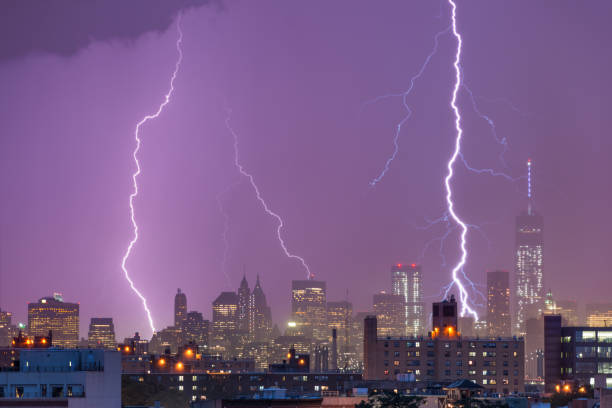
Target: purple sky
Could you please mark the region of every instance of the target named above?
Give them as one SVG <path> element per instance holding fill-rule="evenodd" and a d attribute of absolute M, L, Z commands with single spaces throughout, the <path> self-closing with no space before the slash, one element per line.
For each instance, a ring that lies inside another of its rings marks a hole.
<path fill-rule="evenodd" d="M 275 238 L 275 221 L 263 212 L 251 189 L 233 166 L 232 138 L 225 126 L 225 100 L 232 109 L 232 125 L 239 137 L 243 166 L 253 174 L 269 206 L 285 219 L 284 237 L 290 250 L 306 258 L 317 278 L 328 281 L 328 300 L 343 299 L 347 288 L 356 310 L 369 310 L 373 291 L 390 287 L 389 264 L 418 261 L 424 244 L 444 231 L 415 229 L 445 211 L 442 180 L 453 145 L 453 118 L 448 104 L 454 77 L 452 66 L 456 43 L 451 35 L 441 36 L 439 49 L 408 100 L 413 114 L 400 135 L 400 150 L 386 177 L 373 189 L 369 185 L 391 153 L 394 128 L 405 112 L 398 97 L 365 106 L 364 102 L 380 95 L 404 91 L 432 48 L 434 34 L 450 25 L 447 1 L 408 1 L 362 2 L 352 1 L 231 1 L 218 5 L 187 8 L 183 13 L 184 57 L 173 98 L 162 115 L 142 128 L 140 193 L 135 210 L 142 233 L 128 264 L 136 284 L 149 300 L 158 329 L 171 323 L 174 292 L 179 287 L 187 293 L 189 307 L 210 316 L 212 299 L 227 287 L 222 268 L 224 218 L 217 205 L 217 194 L 239 181 L 222 199 L 229 218 L 227 272 L 237 288 L 244 264 L 252 287 L 258 272 L 278 323 L 288 318 L 290 281 L 306 276 L 299 263 L 285 258 Z M 68 301 L 81 302 L 81 334 L 86 335 L 90 316 L 113 316 L 120 339 L 136 330 L 151 335 L 141 305 L 122 275 L 119 262 L 131 235 L 127 202 L 131 189 L 133 134 L 136 123 L 161 103 L 176 59 L 174 10 L 142 8 L 142 2 L 133 2 L 130 10 L 113 10 L 126 18 L 117 20 L 107 11 L 85 12 L 76 7 L 55 14 L 53 22 L 43 24 L 44 10 L 16 13 L 10 42 L 0 42 L 0 86 L 3 103 L 0 112 L 0 306 L 26 321 L 26 303 L 59 290 Z M 466 82 L 478 97 L 480 110 L 495 120 L 499 136 L 508 138 L 507 169 L 498 158 L 501 151 L 485 121 L 477 117 L 465 92 L 458 95 L 466 132 L 462 150 L 473 167 L 493 167 L 515 176 L 524 175 L 526 158 L 534 159 L 536 209 L 545 215 L 545 282 L 559 298 L 608 302 L 612 278 L 610 242 L 612 196 L 611 82 L 612 54 L 609 50 L 611 3 L 606 1 L 458 1 L 458 25 L 464 40 L 463 68 Z M 488 269 L 513 269 L 514 216 L 526 206 L 525 183 L 472 174 L 458 163 L 454 187 L 458 212 L 470 223 L 481 224 L 490 244 L 477 231 L 470 232 L 468 274 L 481 284 Z M 428 303 L 450 279 L 450 264 L 458 258 L 456 239 L 446 241 L 447 267 L 433 246 L 422 259 Z M 86 32 L 95 20 L 102 31 Z M 511 101 L 518 112 L 496 97 Z"/>

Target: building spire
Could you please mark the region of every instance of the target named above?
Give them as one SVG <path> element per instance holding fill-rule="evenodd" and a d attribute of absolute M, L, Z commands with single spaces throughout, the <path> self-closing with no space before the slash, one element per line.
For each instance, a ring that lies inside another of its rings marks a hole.
<path fill-rule="evenodd" d="M 527 162 L 527 171 L 528 193 L 528 215 L 532 215 L 532 198 L 533 194 L 532 187 L 532 162 L 530 158 L 529 158 Z"/>

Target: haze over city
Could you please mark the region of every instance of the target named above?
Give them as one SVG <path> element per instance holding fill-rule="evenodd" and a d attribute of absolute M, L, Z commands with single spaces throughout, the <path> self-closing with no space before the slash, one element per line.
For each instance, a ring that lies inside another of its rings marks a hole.
<path fill-rule="evenodd" d="M 157 327 L 164 328 L 173 322 L 173 297 L 179 287 L 189 296 L 189 307 L 211 318 L 211 304 L 221 291 L 237 289 L 244 272 L 252 286 L 259 275 L 276 323 L 283 327 L 290 318 L 290 281 L 306 278 L 301 262 L 286 257 L 276 238 L 276 220 L 264 212 L 249 182 L 235 168 L 232 134 L 225 124 L 228 119 L 239 141 L 241 164 L 254 178 L 269 207 L 284 219 L 283 238 L 289 251 L 305 259 L 316 279 L 327 282 L 327 300 L 351 300 L 355 311 L 371 311 L 373 292 L 390 289 L 389 269 L 394 263 L 421 264 L 426 304 L 442 299 L 441 288 L 451 282 L 450 271 L 460 256 L 457 229 L 438 247 L 446 225 L 423 228 L 446 212 L 444 179 L 454 142 L 454 117 L 449 105 L 454 79 L 455 40 L 449 32 L 440 36 L 438 49 L 405 101 L 413 113 L 400 130 L 398 152 L 381 182 L 370 185 L 393 152 L 396 125 L 407 115 L 400 97 L 374 98 L 404 92 L 434 46 L 434 35 L 450 26 L 447 2 L 426 1 L 354 2 L 185 2 L 141 14 L 146 2 L 85 3 L 59 14 L 16 8 L 1 14 L 0 79 L 4 103 L 0 115 L 0 183 L 3 192 L 0 207 L 0 308 L 13 311 L 13 321 L 27 321 L 27 304 L 59 291 L 67 301 L 80 302 L 81 336 L 85 337 L 90 316 L 113 316 L 118 339 L 139 332 L 151 335 L 141 303 L 124 278 L 120 263 L 132 233 L 129 215 L 135 125 L 163 101 L 177 57 L 176 16 L 181 12 L 183 58 L 172 98 L 161 115 L 141 127 L 139 194 L 134 203 L 141 234 L 128 262 L 131 277 L 147 299 Z M 457 93 L 464 131 L 461 151 L 471 166 L 505 172 L 517 181 L 469 172 L 461 162 L 456 163 L 453 190 L 457 211 L 467 223 L 481 226 L 468 234 L 469 256 L 465 271 L 484 293 L 487 270 L 515 270 L 515 217 L 527 208 L 526 160 L 533 161 L 533 207 L 545 217 L 544 286 L 558 298 L 597 302 L 610 299 L 611 172 L 610 103 L 612 57 L 607 49 L 611 8 L 608 2 L 590 2 L 588 7 L 568 2 L 469 2 L 459 3 L 457 24 L 463 38 L 461 65 L 464 82 L 473 92 L 479 111 L 494 121 L 498 138 L 507 140 L 507 149 L 496 140 L 487 121 L 478 116 L 465 89 Z"/>

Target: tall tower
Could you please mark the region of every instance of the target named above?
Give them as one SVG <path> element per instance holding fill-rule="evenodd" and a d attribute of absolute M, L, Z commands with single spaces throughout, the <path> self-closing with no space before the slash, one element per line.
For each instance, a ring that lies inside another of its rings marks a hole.
<path fill-rule="evenodd" d="M 487 274 L 487 316 L 488 334 L 495 337 L 502 336 L 506 337 L 511 335 L 510 295 L 509 276 L 509 272 L 505 271 L 489 271 Z"/>
<path fill-rule="evenodd" d="M 249 332 L 251 336 L 256 342 L 264 342 L 269 338 L 272 328 L 271 308 L 267 304 L 267 300 L 260 283 L 259 275 L 258 274 L 255 286 L 251 294 L 250 303 Z"/>
<path fill-rule="evenodd" d="M 423 293 L 421 273 L 421 265 L 413 264 L 398 264 L 391 266 L 391 274 L 392 294 L 402 296 L 405 303 L 405 321 L 406 335 L 414 336 L 423 334 L 424 330 L 424 314 Z"/>
<path fill-rule="evenodd" d="M 244 333 L 248 333 L 251 325 L 249 324 L 250 310 L 250 302 L 251 292 L 248 284 L 245 273 L 238 289 L 238 330 Z"/>
<path fill-rule="evenodd" d="M 326 301 L 326 283 L 321 281 L 310 280 L 296 280 L 292 281 L 292 317 L 297 325 L 298 331 L 310 339 L 323 340 L 328 340 Z"/>
<path fill-rule="evenodd" d="M 187 303 L 186 294 L 182 293 L 180 287 L 175 295 L 174 310 L 174 315 L 175 317 L 174 322 L 174 326 L 178 328 L 182 327 L 182 325 L 186 318 L 187 312 Z"/>
<path fill-rule="evenodd" d="M 526 322 L 528 318 L 539 316 L 543 309 L 544 294 L 543 289 L 543 217 L 534 211 L 533 206 L 532 171 L 532 162 L 530 158 L 527 163 L 528 179 L 528 209 L 516 217 L 516 248 L 515 252 L 516 260 L 515 266 L 517 287 L 516 292 L 516 318 L 515 331 L 520 335 L 524 335 L 526 331 Z"/>

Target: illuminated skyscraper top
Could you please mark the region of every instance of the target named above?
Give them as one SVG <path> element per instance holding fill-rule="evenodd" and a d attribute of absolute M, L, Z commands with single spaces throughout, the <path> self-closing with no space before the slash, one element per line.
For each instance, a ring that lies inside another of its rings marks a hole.
<path fill-rule="evenodd" d="M 421 266 L 416 264 L 398 264 L 391 266 L 391 274 L 392 294 L 402 296 L 405 303 L 405 323 L 406 333 L 403 335 L 419 335 L 424 333 L 424 314 L 423 293 L 421 273 Z"/>
<path fill-rule="evenodd" d="M 518 334 L 524 335 L 526 331 L 525 324 L 529 317 L 538 317 L 542 311 L 544 295 L 543 290 L 544 285 L 543 276 L 543 217 L 533 210 L 532 166 L 531 158 L 527 163 L 528 177 L 528 204 L 527 211 L 520 214 L 516 219 L 516 277 L 517 282 L 516 303 L 516 311 L 517 315 L 515 329 Z"/>

